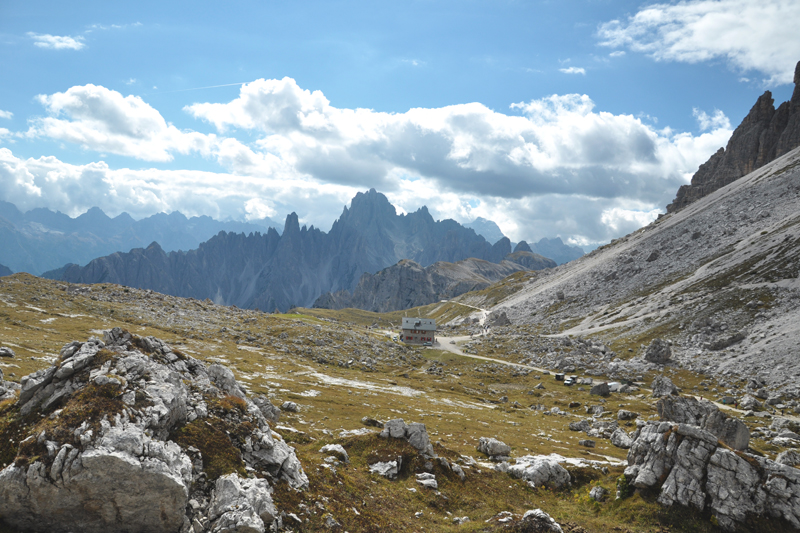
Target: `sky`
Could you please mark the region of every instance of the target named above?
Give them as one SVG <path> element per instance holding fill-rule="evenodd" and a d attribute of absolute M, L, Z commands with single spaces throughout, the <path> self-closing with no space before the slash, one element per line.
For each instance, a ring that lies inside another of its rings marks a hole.
<path fill-rule="evenodd" d="M 306 1 L 74 2 L 0 0 L 0 198 L 26 210 L 42 206 L 76 216 L 97 205 L 112 217 L 124 211 L 136 218 L 172 211 L 237 220 L 276 219 L 296 211 L 302 223 L 327 230 L 356 193 L 375 187 L 403 213 L 427 206 L 434 217 L 468 223 L 479 216 L 496 222 L 513 241 L 556 237 L 589 249 L 652 222 L 704 161 L 721 147 L 764 90 L 772 91 L 776 105 L 790 98 L 794 68 L 800 56 L 800 2 L 793 0 L 692 0 L 658 3 L 634 1 L 411 0 L 404 2 Z"/>

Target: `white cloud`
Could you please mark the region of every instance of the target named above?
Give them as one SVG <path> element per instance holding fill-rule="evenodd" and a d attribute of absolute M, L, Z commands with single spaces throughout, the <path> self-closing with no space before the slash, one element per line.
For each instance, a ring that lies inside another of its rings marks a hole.
<path fill-rule="evenodd" d="M 731 130 L 731 125 L 729 119 L 721 110 L 715 109 L 712 115 L 710 116 L 703 111 L 693 107 L 693 114 L 697 120 L 701 131 L 706 131 L 720 129 Z"/>
<path fill-rule="evenodd" d="M 0 118 L 5 119 L 10 119 L 13 117 L 13 113 L 9 111 L 0 110 Z"/>
<path fill-rule="evenodd" d="M 584 68 L 580 67 L 570 67 L 566 68 L 563 68 L 559 69 L 560 72 L 568 74 L 580 74 L 585 75 L 586 73 Z"/>
<path fill-rule="evenodd" d="M 621 57 L 625 55 L 627 53 L 624 51 L 617 50 L 619 51 L 614 51 L 609 54 L 610 57 Z"/>
<path fill-rule="evenodd" d="M 82 36 L 73 37 L 69 36 L 58 36 L 47 34 L 39 34 L 28 31 L 27 35 L 34 40 L 34 45 L 42 48 L 60 50 L 64 49 L 79 50 L 83 49 L 86 45 Z"/>
<path fill-rule="evenodd" d="M 719 59 L 742 71 L 758 71 L 767 76 L 767 84 L 792 83 L 795 64 L 800 56 L 800 41 L 797 37 L 797 29 L 800 25 L 800 2 L 789 0 L 689 0 L 674 4 L 663 3 L 648 5 L 624 21 L 615 20 L 602 24 L 599 29 L 601 44 L 645 53 L 657 60 L 696 63 Z"/>
<path fill-rule="evenodd" d="M 33 120 L 28 134 L 77 143 L 87 149 L 153 161 L 168 161 L 177 153 L 212 156 L 227 172 L 214 172 L 113 169 L 101 162 L 75 167 L 48 157 L 7 163 L 5 177 L 0 177 L 0 195 L 29 208 L 55 197 L 48 207 L 68 212 L 82 211 L 94 205 L 139 216 L 177 209 L 189 214 L 242 218 L 280 217 L 295 209 L 304 221 L 326 229 L 356 192 L 375 186 L 405 213 L 427 204 L 434 217 L 470 221 L 478 215 L 496 221 L 514 241 L 558 235 L 573 242 L 598 243 L 632 230 L 672 200 L 676 191 L 711 154 L 725 144 L 731 132 L 723 114 L 696 114 L 706 130 L 700 136 L 655 128 L 635 117 L 598 111 L 588 95 L 555 95 L 512 105 L 509 113 L 496 112 L 477 102 L 437 108 L 416 108 L 403 113 L 385 113 L 367 109 L 336 108 L 320 91 L 303 90 L 290 77 L 279 80 L 259 80 L 242 85 L 238 97 L 226 103 L 198 103 L 186 107 L 187 112 L 214 125 L 219 135 L 177 130 L 142 99 L 91 85 L 74 87 L 65 92 L 39 97 L 50 116 Z"/>
<path fill-rule="evenodd" d="M 38 96 L 38 100 L 44 105 L 50 116 L 33 119 L 27 136 L 42 136 L 78 144 L 87 149 L 129 156 L 148 161 L 171 161 L 175 152 L 186 154 L 192 152 L 208 155 L 216 140 L 215 135 L 205 135 L 195 132 L 185 132 L 166 122 L 159 112 L 144 102 L 139 96 L 124 97 L 118 92 L 90 84 L 71 88 L 65 92 Z"/>

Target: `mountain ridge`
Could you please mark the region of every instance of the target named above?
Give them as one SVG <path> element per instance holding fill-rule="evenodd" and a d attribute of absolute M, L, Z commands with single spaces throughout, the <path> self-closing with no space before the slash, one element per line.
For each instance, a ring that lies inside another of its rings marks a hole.
<path fill-rule="evenodd" d="M 222 230 L 241 232 L 267 231 L 269 224 L 280 227 L 269 219 L 248 223 L 230 221 L 222 222 L 207 216 L 188 217 L 176 211 L 169 214 L 159 213 L 137 221 L 124 212 L 112 219 L 98 207 L 93 207 L 86 212 L 74 218 L 60 212 L 42 208 L 36 208 L 24 213 L 13 204 L 0 201 L 0 263 L 7 265 L 13 271 L 24 271 L 36 275 L 61 267 L 68 263 L 85 264 L 99 256 L 146 246 L 155 240 L 167 251 L 192 249 Z"/>
<path fill-rule="evenodd" d="M 282 311 L 297 306 L 310 307 L 322 293 L 354 289 L 363 273 L 373 273 L 408 258 L 425 267 L 441 260 L 452 263 L 472 257 L 498 264 L 512 253 L 510 240 L 504 238 L 492 245 L 473 231 L 450 219 L 435 221 L 425 206 L 412 213 L 399 215 L 383 194 L 371 189 L 365 193 L 359 191 L 327 234 L 314 226 L 301 228 L 296 212 L 287 216 L 282 235 L 272 228 L 263 234 L 257 232 L 247 235 L 221 232 L 188 252 L 165 251 L 156 241 L 147 247 L 96 258 L 83 267 L 73 264 L 45 273 L 44 277 L 72 282 L 89 283 L 109 282 L 201 299 L 209 298 L 217 303 L 271 311 L 277 308 Z"/>

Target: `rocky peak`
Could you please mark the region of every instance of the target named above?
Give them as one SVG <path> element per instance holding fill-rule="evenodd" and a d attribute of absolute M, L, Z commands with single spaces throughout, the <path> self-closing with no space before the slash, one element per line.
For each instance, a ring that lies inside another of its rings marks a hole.
<path fill-rule="evenodd" d="M 748 114 L 734 131 L 726 147 L 721 149 L 699 168 L 692 178 L 690 185 L 681 186 L 674 201 L 666 207 L 668 212 L 674 212 L 707 195 L 800 146 L 800 66 L 799 61 L 795 70 L 794 81 L 796 85 L 791 100 L 780 105 L 776 111 L 771 91 L 767 91 L 760 96 Z"/>

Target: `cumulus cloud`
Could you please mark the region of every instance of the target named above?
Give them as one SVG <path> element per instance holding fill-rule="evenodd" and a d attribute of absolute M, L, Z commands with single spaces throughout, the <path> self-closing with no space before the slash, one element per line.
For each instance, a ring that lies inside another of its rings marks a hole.
<path fill-rule="evenodd" d="M 143 100 L 89 84 L 40 98 L 49 116 L 32 120 L 28 134 L 77 143 L 87 149 L 157 162 L 170 160 L 174 153 L 195 153 L 215 159 L 225 172 L 111 169 L 101 162 L 79 167 L 45 158 L 8 163 L 0 190 L 31 207 L 48 197 L 62 198 L 51 207 L 72 212 L 80 206 L 104 205 L 143 216 L 157 211 L 177 209 L 189 214 L 245 218 L 280 217 L 295 209 L 303 221 L 326 228 L 355 193 L 375 186 L 405 213 L 427 204 L 435 217 L 469 221 L 479 216 L 496 221 L 511 238 L 532 240 L 557 235 L 572 242 L 599 243 L 635 229 L 671 201 L 678 187 L 730 137 L 730 124 L 722 113 L 695 112 L 704 132 L 700 135 L 655 128 L 636 117 L 597 111 L 589 95 L 558 95 L 512 104 L 505 114 L 474 103 L 387 113 L 366 109 L 337 108 L 319 91 L 302 90 L 292 78 L 260 80 L 242 85 L 238 97 L 225 103 L 200 102 L 184 108 L 189 114 L 213 126 L 218 134 L 178 130 Z M 92 187 L 82 188 L 84 178 Z"/>
<path fill-rule="evenodd" d="M 13 113 L 9 111 L 1 110 L 0 111 L 0 118 L 5 119 L 10 119 L 13 117 Z"/>
<path fill-rule="evenodd" d="M 730 130 L 731 126 L 729 119 L 721 110 L 714 110 L 713 114 L 709 115 L 703 111 L 693 107 L 693 114 L 697 120 L 701 131 L 706 131 L 718 129 L 720 128 Z"/>
<path fill-rule="evenodd" d="M 634 51 L 646 53 L 657 60 L 697 63 L 718 59 L 725 61 L 738 70 L 760 72 L 768 78 L 764 81 L 769 84 L 792 83 L 795 64 L 800 56 L 800 41 L 797 37 L 797 29 L 800 25 L 800 4 L 795 0 L 764 0 L 757 2 L 749 0 L 689 0 L 674 4 L 660 3 L 647 6 L 625 20 L 614 20 L 601 25 L 598 32 L 602 45 L 620 48 L 626 47 Z"/>
<path fill-rule="evenodd" d="M 82 50 L 86 45 L 82 36 L 73 37 L 69 36 L 59 36 L 47 34 L 39 34 L 31 32 L 28 32 L 28 36 L 34 41 L 34 45 L 41 48 L 59 50 L 69 49 L 74 50 Z"/>
<path fill-rule="evenodd" d="M 559 69 L 560 72 L 568 74 L 580 74 L 585 75 L 586 73 L 584 68 L 580 67 L 566 67 L 568 68 L 563 68 Z"/>
<path fill-rule="evenodd" d="M 32 119 L 27 136 L 42 136 L 78 144 L 86 149 L 123 155 L 149 161 L 171 161 L 174 152 L 185 154 L 192 152 L 208 155 L 216 140 L 214 135 L 205 135 L 195 132 L 185 132 L 166 122 L 160 113 L 137 96 L 123 97 L 120 93 L 103 87 L 89 84 L 84 86 L 75 86 L 65 92 L 38 96 L 39 100 L 50 116 Z"/>

